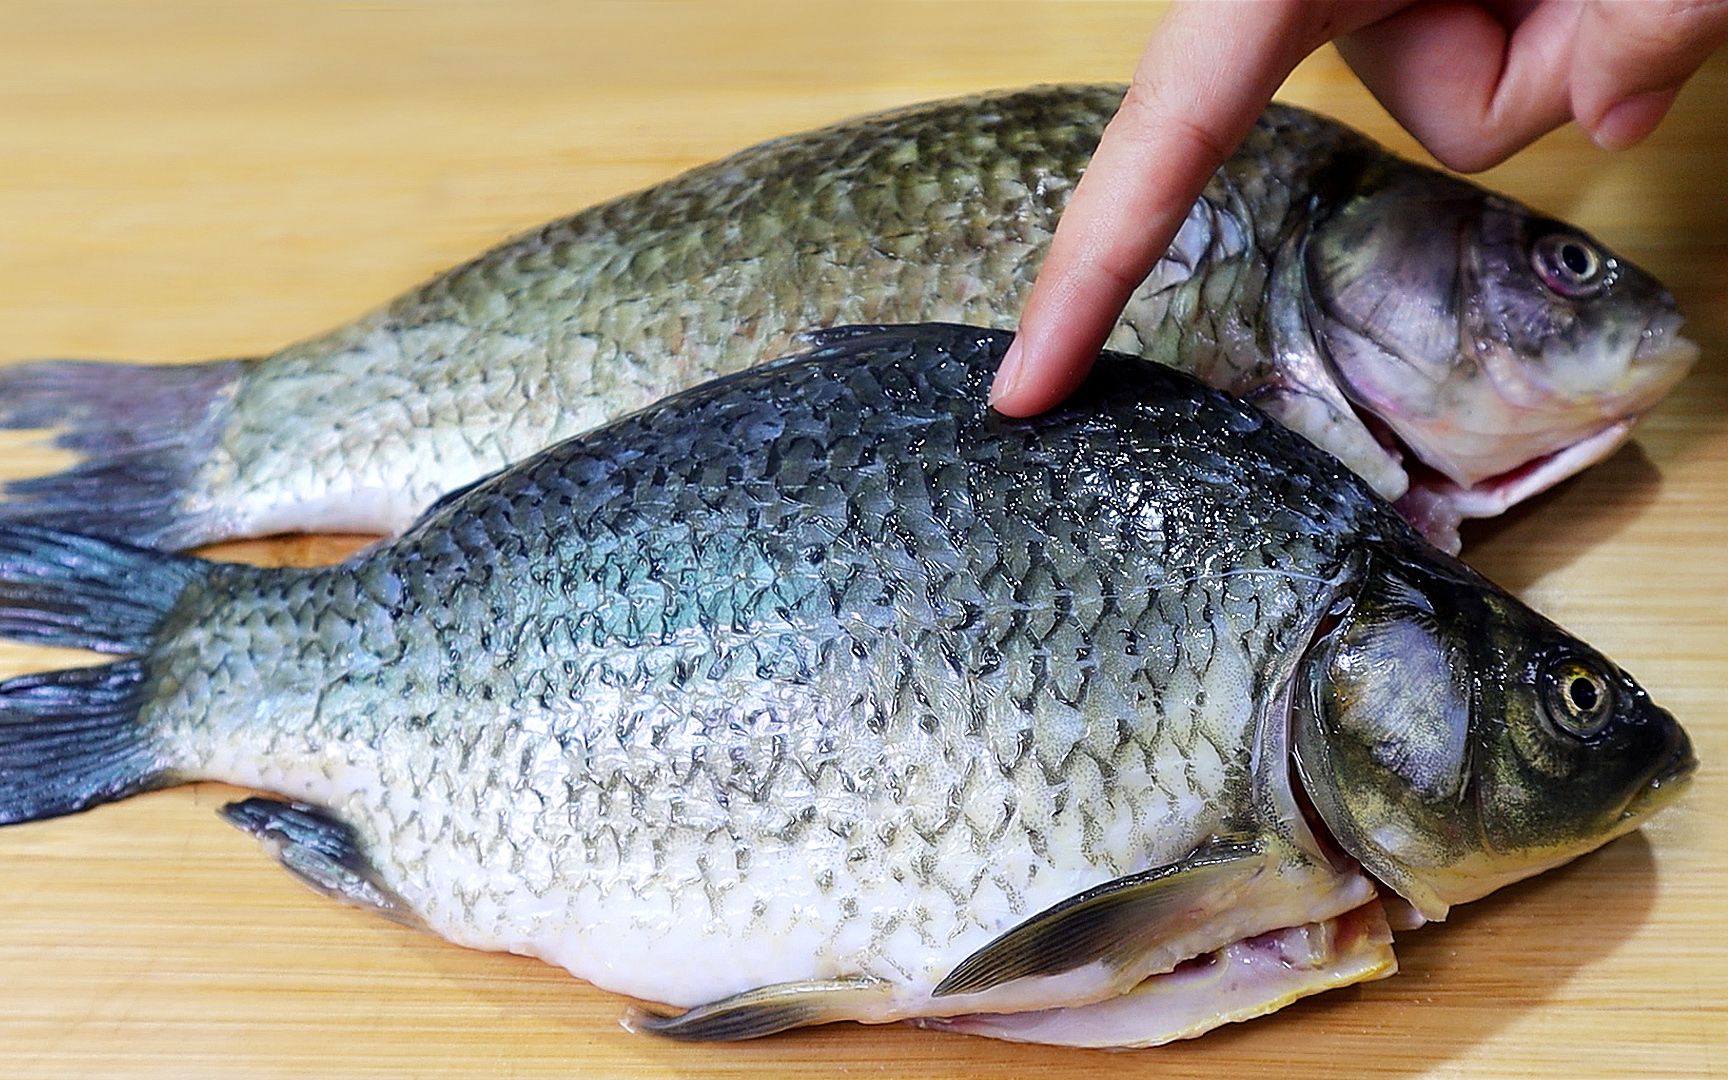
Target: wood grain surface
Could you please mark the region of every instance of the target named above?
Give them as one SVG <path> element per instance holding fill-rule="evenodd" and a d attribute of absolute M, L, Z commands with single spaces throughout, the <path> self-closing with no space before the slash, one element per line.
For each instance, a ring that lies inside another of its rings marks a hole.
<path fill-rule="evenodd" d="M 620 1000 L 531 960 L 464 950 L 313 897 L 212 811 L 235 792 L 214 784 L 162 792 L 73 817 L 0 831 L 0 1073 L 8 1076 L 391 1077 L 814 1076 L 1468 1076 L 1728 1073 L 1728 669 L 1728 128 L 1728 56 L 1692 83 L 1664 128 L 1644 147 L 1612 157 L 1563 131 L 1490 175 L 1490 184 L 1592 229 L 1672 285 L 1705 352 L 1698 372 L 1642 426 L 1637 443 L 1580 479 L 1468 537 L 1468 559 L 1622 662 L 1691 728 L 1704 769 L 1688 798 L 1640 834 L 1399 940 L 1402 974 L 1170 1048 L 1117 1054 L 1024 1047 L 898 1028 L 831 1027 L 740 1046 L 688 1047 L 624 1033 Z M 160 361 L 255 354 L 342 321 L 513 232 L 761 139 L 876 108 L 988 87 L 1125 76 L 1157 12 L 1145 3 L 275 3 L 0 3 L 0 357 L 87 356 Z M 1329 53 L 1302 67 L 1283 96 L 1333 113 L 1404 149 L 1411 147 Z M 305 538 L 228 547 L 225 556 L 300 562 L 337 557 L 357 541 Z M 0 477 L 38 473 L 59 459 L 12 434 L 0 442 Z M 65 664 L 77 654 L 2 646 L 0 676 Z"/>

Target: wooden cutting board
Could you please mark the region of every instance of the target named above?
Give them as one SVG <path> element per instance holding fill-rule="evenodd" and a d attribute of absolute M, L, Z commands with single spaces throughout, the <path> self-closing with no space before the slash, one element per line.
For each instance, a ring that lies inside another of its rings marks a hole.
<path fill-rule="evenodd" d="M 1706 353 L 1697 374 L 1643 425 L 1636 445 L 1551 496 L 1469 536 L 1468 558 L 1631 668 L 1691 728 L 1704 769 L 1684 804 L 1597 855 L 1468 907 L 1399 943 L 1404 973 L 1164 1050 L 1112 1054 L 1032 1048 L 910 1030 L 838 1026 L 740 1046 L 684 1047 L 620 1031 L 620 1001 L 531 960 L 470 952 L 323 901 L 302 889 L 212 812 L 233 790 L 200 785 L 0 833 L 0 1073 L 13 1076 L 375 1077 L 799 1076 L 1304 1076 L 1713 1075 L 1728 1068 L 1728 661 L 1728 131 L 1728 63 L 1717 61 L 1689 88 L 1665 128 L 1646 147 L 1611 157 L 1562 132 L 1492 174 L 1489 183 L 1591 228 L 1673 286 Z M 750 143 L 871 109 L 988 87 L 1125 76 L 1156 14 L 1154 5 L 1113 3 L 275 3 L 0 3 L 0 355 L 172 360 L 256 354 L 342 321 L 511 233 Z M 1307 64 L 1284 90 L 1405 149 L 1409 146 L 1330 53 Z M 355 540 L 298 539 L 228 548 L 227 555 L 292 562 L 336 557 Z M 41 472 L 52 458 L 13 436 L 0 441 L 0 476 Z M 67 663 L 76 655 L 3 646 L 0 675 Z"/>

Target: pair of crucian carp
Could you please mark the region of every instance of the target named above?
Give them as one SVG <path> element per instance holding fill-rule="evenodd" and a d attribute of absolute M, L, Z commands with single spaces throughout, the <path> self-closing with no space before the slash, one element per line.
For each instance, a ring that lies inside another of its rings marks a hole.
<path fill-rule="evenodd" d="M 0 369 L 0 426 L 49 429 L 84 458 L 66 473 L 13 482 L 0 509 L 0 636 L 121 654 L 108 665 L 18 677 L 0 686 L 0 821 L 50 818 L 154 788 L 210 778 L 267 791 L 223 809 L 314 888 L 474 947 L 534 955 L 645 1002 L 628 1023 L 678 1038 L 731 1040 L 837 1020 L 895 1021 L 1049 1044 L 1140 1046 L 1186 1037 L 1395 969 L 1391 935 L 1631 831 L 1684 788 L 1696 765 L 1684 731 L 1618 667 L 1455 560 L 1459 519 L 1491 515 L 1608 454 L 1696 358 L 1666 291 L 1589 236 L 1463 181 L 1399 159 L 1333 121 L 1275 105 L 1205 190 L 1078 395 L 1048 416 L 1010 421 L 985 404 L 1005 333 L 1018 311 L 1066 200 L 1120 95 L 1120 87 L 1059 87 L 933 103 L 768 143 L 520 237 L 350 325 L 261 359 L 159 367 L 43 362 Z M 164 552 L 225 538 L 321 528 L 400 533 L 336 567 L 261 570 Z"/>

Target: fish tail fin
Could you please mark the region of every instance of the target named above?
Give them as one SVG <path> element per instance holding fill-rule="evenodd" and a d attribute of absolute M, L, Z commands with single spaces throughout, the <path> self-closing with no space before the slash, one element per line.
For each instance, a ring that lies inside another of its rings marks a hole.
<path fill-rule="evenodd" d="M 21 676 L 0 683 L 0 825 L 57 817 L 171 783 L 165 748 L 139 717 L 145 699 L 147 683 L 142 660 L 131 658 L 104 665 Z"/>
<path fill-rule="evenodd" d="M 0 367 L 0 429 L 56 429 L 52 445 L 84 454 L 82 460 L 59 473 L 6 482 L 0 509 L 0 522 L 22 522 L 88 531 L 140 544 L 177 549 L 219 538 L 221 524 L 196 500 L 199 470 L 222 433 L 236 389 L 254 361 L 222 361 L 184 365 L 153 365 L 54 360 Z"/>
<path fill-rule="evenodd" d="M 24 675 L 0 683 L 0 825 L 57 816 L 171 783 L 168 746 L 139 718 L 152 687 L 145 658 L 130 656 L 110 664 Z M 84 647 L 112 653 L 147 653 L 186 588 L 207 574 L 214 563 L 33 526 L 0 525 L 0 637 L 46 645 Z"/>
<path fill-rule="evenodd" d="M 147 651 L 165 617 L 190 583 L 203 577 L 214 563 L 43 527 L 0 524 L 0 637 L 28 643 L 83 648 L 106 653 L 133 654 Z"/>

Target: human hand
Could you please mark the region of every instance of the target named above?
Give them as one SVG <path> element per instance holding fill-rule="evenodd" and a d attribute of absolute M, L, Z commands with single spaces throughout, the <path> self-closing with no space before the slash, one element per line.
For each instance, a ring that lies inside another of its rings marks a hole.
<path fill-rule="evenodd" d="M 1278 87 L 1303 58 L 1334 38 L 1343 57 L 1376 97 L 1441 163 L 1463 172 L 1491 167 L 1568 120 L 1575 120 L 1605 149 L 1629 147 L 1654 130 L 1683 84 L 1728 36 L 1728 0 L 1228 0 L 1177 0 L 1148 44 L 1120 110 L 1110 123 L 1065 211 L 992 390 L 992 404 L 1005 415 L 1028 416 L 1052 408 L 1080 384 L 1131 296 L 1163 253 L 1211 175 L 1245 136 Z"/>

